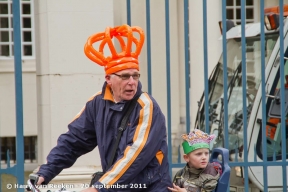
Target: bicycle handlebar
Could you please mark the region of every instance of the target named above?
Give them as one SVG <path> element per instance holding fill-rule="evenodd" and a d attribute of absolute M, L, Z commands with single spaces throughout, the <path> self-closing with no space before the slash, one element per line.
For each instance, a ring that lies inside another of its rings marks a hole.
<path fill-rule="evenodd" d="M 37 189 L 36 185 L 39 179 L 39 176 L 35 174 L 31 174 L 30 173 L 29 178 L 27 182 L 28 185 L 27 190 L 27 191 L 38 192 L 42 192 L 38 189 Z"/>
<path fill-rule="evenodd" d="M 39 175 L 35 174 L 31 174 L 30 173 L 29 178 L 27 182 L 27 186 L 28 185 L 26 189 L 28 191 L 37 192 L 41 192 L 37 187 L 37 183 L 39 179 Z M 65 190 L 67 189 L 63 188 L 59 190 L 54 191 L 57 192 L 69 192 L 71 191 L 67 191 Z M 47 192 L 52 192 L 49 190 L 47 190 Z"/>

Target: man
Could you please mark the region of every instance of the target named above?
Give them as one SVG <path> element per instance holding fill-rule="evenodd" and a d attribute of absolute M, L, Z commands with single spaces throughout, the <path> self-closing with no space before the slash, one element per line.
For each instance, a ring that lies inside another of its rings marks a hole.
<path fill-rule="evenodd" d="M 83 192 L 110 191 L 141 191 L 154 192 L 168 191 L 167 186 L 172 186 L 169 174 L 169 165 L 168 163 L 165 118 L 159 106 L 151 96 L 141 91 L 142 87 L 139 81 L 140 74 L 139 71 L 138 56 L 144 43 L 144 34 L 142 29 L 138 27 L 131 27 L 127 25 L 113 28 L 106 28 L 105 32 L 96 34 L 90 37 L 85 46 L 85 54 L 93 61 L 104 67 L 106 75 L 106 80 L 101 91 L 96 94 L 87 102 L 85 107 L 81 111 L 68 126 L 68 132 L 61 135 L 58 140 L 57 146 L 51 150 L 47 158 L 47 163 L 40 166 L 38 173 L 40 177 L 37 184 L 47 184 L 58 174 L 65 168 L 71 167 L 78 157 L 93 150 L 97 145 L 100 153 L 102 168 L 105 173 L 92 187 L 83 190 Z M 117 151 L 116 156 L 111 167 L 107 167 L 117 135 L 118 128 L 121 122 L 125 108 L 131 101 L 135 97 L 139 97 L 136 104 L 129 118 L 128 125 L 121 138 Z M 112 37 L 116 37 L 120 44 L 122 51 L 121 53 L 117 53 L 112 41 Z M 103 53 L 103 49 L 106 43 L 110 49 L 112 56 L 105 57 Z M 98 51 L 92 46 L 96 41 L 101 41 Z M 133 35 L 135 32 L 139 34 L 139 41 Z M 132 42 L 136 47 L 135 52 L 132 52 Z M 127 45 L 122 37 L 127 38 Z"/>

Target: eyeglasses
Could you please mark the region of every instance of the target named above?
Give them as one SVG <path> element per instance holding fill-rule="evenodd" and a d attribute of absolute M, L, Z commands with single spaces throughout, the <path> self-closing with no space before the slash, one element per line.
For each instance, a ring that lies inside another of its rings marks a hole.
<path fill-rule="evenodd" d="M 129 73 L 125 74 L 123 74 L 119 75 L 114 73 L 113 74 L 119 77 L 123 80 L 127 80 L 131 78 L 129 77 L 132 76 L 132 77 L 134 80 L 138 80 L 140 78 L 140 74 L 131 74 L 133 75 L 127 74 Z"/>

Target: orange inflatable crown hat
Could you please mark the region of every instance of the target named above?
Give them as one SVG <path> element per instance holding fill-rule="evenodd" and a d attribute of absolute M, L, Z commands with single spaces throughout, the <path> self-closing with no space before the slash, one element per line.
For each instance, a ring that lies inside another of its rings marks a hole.
<path fill-rule="evenodd" d="M 104 66 L 106 74 L 110 74 L 126 69 L 135 69 L 139 70 L 138 57 L 141 51 L 144 41 L 144 33 L 141 28 L 136 26 L 132 27 L 128 25 L 124 25 L 113 28 L 107 27 L 105 32 L 97 33 L 89 37 L 84 47 L 84 51 L 87 57 L 93 61 L 101 66 Z M 113 37 L 115 37 L 119 41 L 122 51 L 123 52 L 117 53 L 112 41 Z M 110 50 L 111 56 L 104 57 L 103 49 L 107 43 Z M 99 50 L 95 50 L 92 44 L 101 41 L 99 46 Z M 139 40 L 133 36 L 133 32 L 137 32 L 139 35 Z M 132 52 L 132 43 L 136 44 L 136 48 L 135 52 Z M 123 37 L 127 39 L 126 45 Z"/>

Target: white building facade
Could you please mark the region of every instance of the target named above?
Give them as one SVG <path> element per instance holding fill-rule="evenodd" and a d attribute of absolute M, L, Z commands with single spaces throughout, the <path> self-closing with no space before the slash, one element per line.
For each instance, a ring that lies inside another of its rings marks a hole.
<path fill-rule="evenodd" d="M 103 68 L 90 61 L 85 55 L 83 49 L 87 38 L 94 33 L 104 31 L 107 26 L 111 27 L 127 23 L 127 17 L 126 0 L 59 0 L 21 0 L 22 39 L 23 97 L 23 106 L 26 170 L 33 170 L 46 161 L 46 157 L 51 149 L 56 145 L 58 136 L 67 131 L 67 125 L 81 109 L 89 98 L 102 88 L 105 74 Z M 177 150 L 177 139 L 185 130 L 186 107 L 190 108 L 191 129 L 193 129 L 194 121 L 197 111 L 197 102 L 200 98 L 204 88 L 203 23 L 203 1 L 197 0 L 189 1 L 190 90 L 190 106 L 186 106 L 185 97 L 184 23 L 183 18 L 184 2 L 177 0 L 169 0 L 170 49 L 171 81 L 171 124 L 173 145 Z M 12 0 L 0 1 L 0 121 L 1 155 L 2 163 L 5 164 L 5 156 L 7 148 L 13 153 L 16 131 L 14 70 L 13 49 Z M 152 95 L 158 102 L 165 115 L 167 112 L 167 94 L 166 73 L 167 69 L 166 44 L 166 34 L 165 1 L 150 1 L 150 19 L 151 39 Z M 220 33 L 218 21 L 222 20 L 221 0 L 207 0 L 207 9 L 208 63 L 210 72 L 220 57 L 223 41 L 219 41 Z M 65 170 L 56 180 L 75 180 L 84 179 L 89 180 L 91 174 L 96 170 L 100 170 L 100 161 L 97 149 L 79 158 L 72 168 Z M 131 26 L 141 26 L 146 32 L 146 0 L 131 0 Z M 141 80 L 144 92 L 148 90 L 147 57 L 147 43 L 145 42 L 140 58 L 140 64 Z M 246 1 L 247 22 L 260 21 L 259 1 Z M 227 3 L 227 18 L 233 19 L 235 23 L 239 23 L 240 1 L 232 0 Z M 265 6 L 277 6 L 278 0 L 265 0 Z M 11 155 L 12 162 L 15 154 Z"/>

